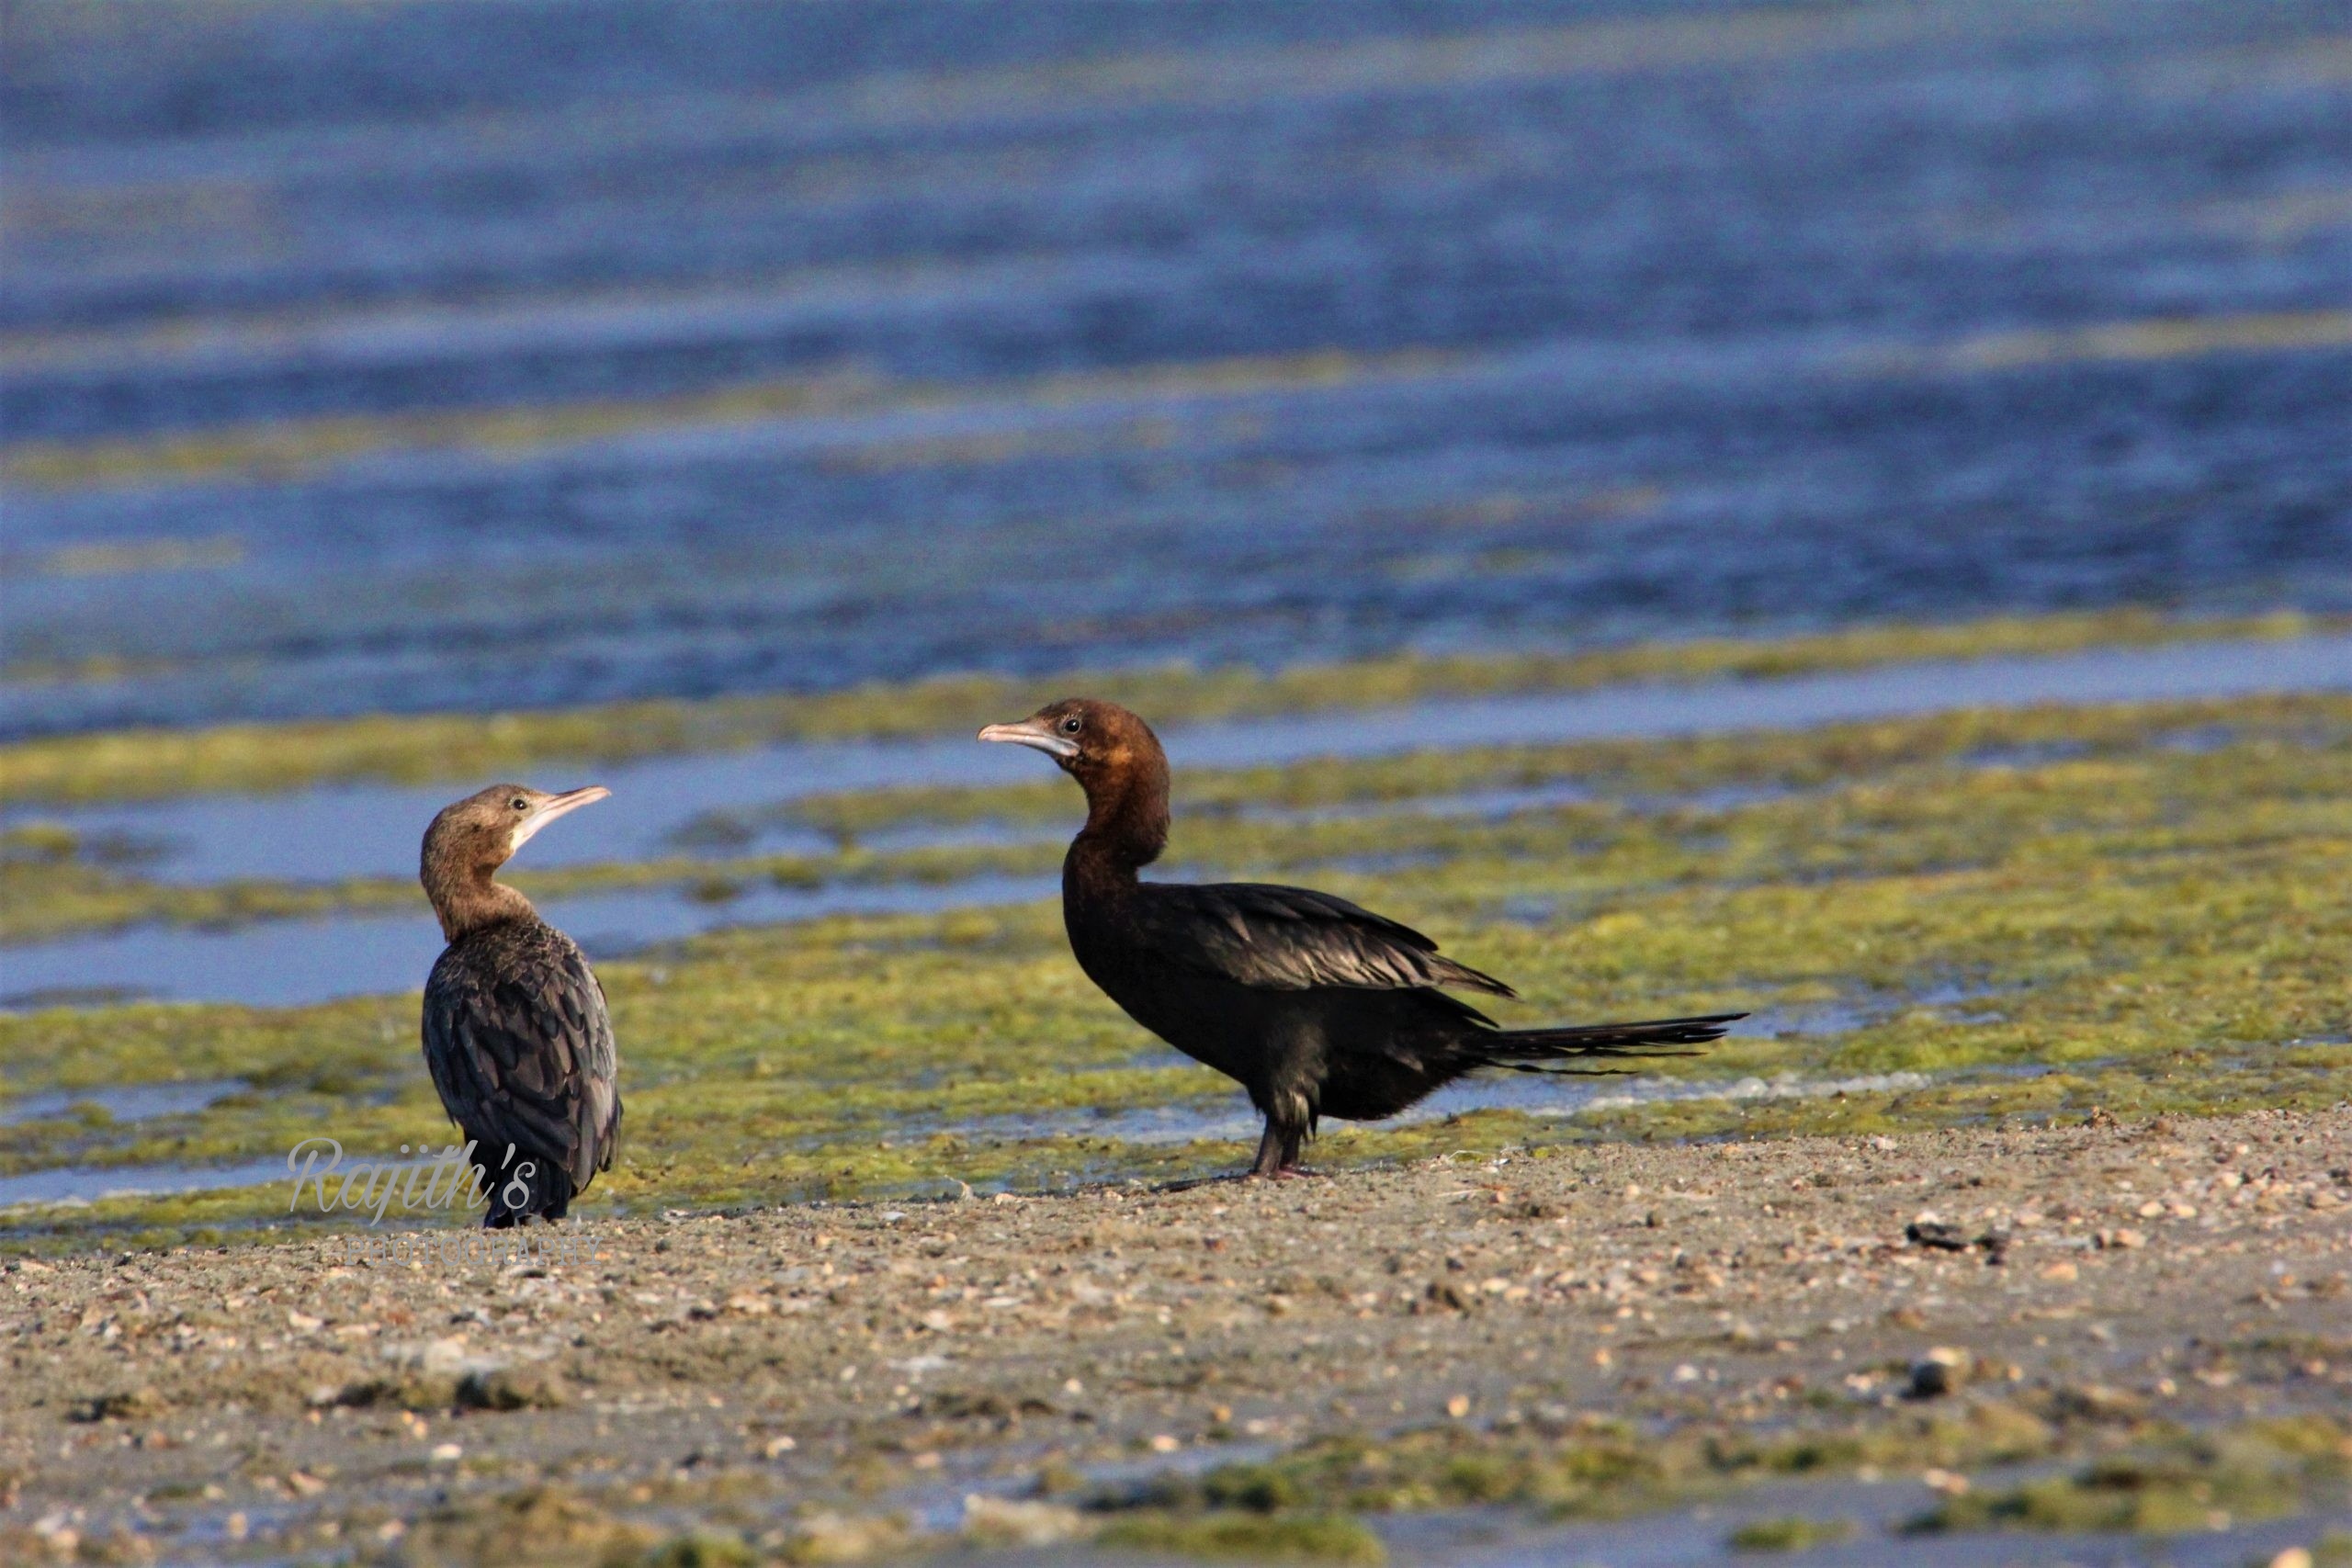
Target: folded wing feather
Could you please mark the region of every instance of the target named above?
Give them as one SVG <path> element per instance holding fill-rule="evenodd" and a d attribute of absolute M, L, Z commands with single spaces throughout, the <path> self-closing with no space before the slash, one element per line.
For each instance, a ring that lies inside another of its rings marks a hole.
<path fill-rule="evenodd" d="M 1403 989 L 1458 987 L 1507 997 L 1516 994 L 1506 983 L 1442 955 L 1431 938 L 1333 895 L 1293 887 L 1250 884 L 1194 885 L 1147 883 L 1136 901 L 1136 922 L 1156 951 L 1203 972 L 1258 988 L 1293 990 L 1323 987 Z"/>

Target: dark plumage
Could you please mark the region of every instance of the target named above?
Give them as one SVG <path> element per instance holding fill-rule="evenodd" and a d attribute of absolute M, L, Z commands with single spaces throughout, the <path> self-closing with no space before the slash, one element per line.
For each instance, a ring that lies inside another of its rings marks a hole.
<path fill-rule="evenodd" d="M 1482 1067 L 1569 1074 L 1613 1069 L 1552 1066 L 1560 1062 L 1672 1055 L 1720 1037 L 1736 1014 L 1548 1029 L 1506 1030 L 1441 987 L 1513 996 L 1508 984 L 1442 955 L 1422 933 L 1329 894 L 1276 886 L 1143 883 L 1136 874 L 1163 850 L 1169 827 L 1169 769 L 1158 739 L 1141 718 L 1113 704 L 1074 698 L 1049 705 L 1024 722 L 987 727 L 979 739 L 1027 745 L 1049 754 L 1085 788 L 1090 815 L 1065 858 L 1065 927 L 1080 966 L 1130 1016 L 1181 1051 L 1241 1082 L 1267 1122 L 1252 1173 L 1268 1177 L 1295 1172 L 1300 1146 L 1322 1116 L 1371 1121 L 1396 1114 L 1443 1085 Z"/>
<path fill-rule="evenodd" d="M 553 1222 L 611 1161 L 620 1116 L 616 1047 L 603 989 L 576 943 L 542 919 L 522 894 L 494 880 L 496 870 L 545 823 L 608 795 L 599 786 L 554 795 L 508 784 L 492 787 L 443 809 L 424 836 L 420 875 L 448 942 L 426 982 L 423 1012 L 423 1052 L 443 1104 L 474 1146 L 473 1161 L 490 1204 L 484 1225 L 500 1229 L 536 1215 Z"/>

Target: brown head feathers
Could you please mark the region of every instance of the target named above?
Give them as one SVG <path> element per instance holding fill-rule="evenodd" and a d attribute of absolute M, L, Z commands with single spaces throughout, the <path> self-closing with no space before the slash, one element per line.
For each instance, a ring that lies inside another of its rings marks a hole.
<path fill-rule="evenodd" d="M 1142 718 L 1118 705 L 1095 699 L 1068 698 L 1048 705 L 1025 720 L 988 726 L 979 732 L 980 740 L 1018 744 L 1046 752 L 1083 786 L 1090 805 L 1088 823 L 1073 851 L 1102 855 L 1129 870 L 1151 863 L 1164 848 L 1169 828 L 1169 764 L 1157 737 Z"/>
<path fill-rule="evenodd" d="M 443 808 L 428 828 L 422 847 L 420 878 L 448 942 L 499 920 L 531 915 L 533 908 L 520 893 L 494 880 L 494 873 L 548 822 L 609 795 L 603 786 L 590 786 L 557 794 L 509 784 L 493 785 Z"/>

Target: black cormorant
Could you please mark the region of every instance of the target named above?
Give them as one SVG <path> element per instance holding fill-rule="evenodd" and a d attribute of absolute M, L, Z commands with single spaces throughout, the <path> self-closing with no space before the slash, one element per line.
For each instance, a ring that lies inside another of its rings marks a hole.
<path fill-rule="evenodd" d="M 1442 955 L 1423 934 L 1332 895 L 1279 886 L 1143 883 L 1136 874 L 1162 852 L 1170 825 L 1168 761 L 1154 733 L 1138 716 L 1111 703 L 1077 699 L 1053 703 L 1027 720 L 982 728 L 979 739 L 1025 745 L 1048 753 L 1084 787 L 1090 815 L 1064 860 L 1065 930 L 1083 972 L 1138 1022 L 1186 1054 L 1239 1081 L 1267 1122 L 1251 1174 L 1271 1177 L 1297 1173 L 1299 1147 L 1321 1116 L 1374 1121 L 1401 1111 L 1444 1084 L 1482 1067 L 1576 1073 L 1550 1062 L 1668 1055 L 1719 1038 L 1737 1014 L 1534 1030 L 1507 1030 L 1440 987 L 1454 987 L 1512 997 L 1508 984 Z"/>

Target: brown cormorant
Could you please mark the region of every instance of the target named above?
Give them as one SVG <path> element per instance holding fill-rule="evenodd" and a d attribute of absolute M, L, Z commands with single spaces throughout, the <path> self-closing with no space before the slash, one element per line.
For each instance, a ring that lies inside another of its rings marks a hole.
<path fill-rule="evenodd" d="M 1507 1030 L 1439 987 L 1454 987 L 1513 997 L 1508 984 L 1440 954 L 1423 934 L 1332 895 L 1280 886 L 1143 883 L 1136 874 L 1162 852 L 1170 824 L 1168 761 L 1154 733 L 1137 716 L 1106 701 L 1057 701 L 1023 722 L 988 726 L 978 739 L 1029 746 L 1050 755 L 1084 787 L 1089 817 L 1064 860 L 1065 929 L 1080 968 L 1136 1021 L 1182 1052 L 1241 1082 L 1267 1122 L 1251 1174 L 1269 1177 L 1296 1173 L 1300 1145 L 1322 1116 L 1373 1121 L 1398 1113 L 1440 1087 L 1484 1066 L 1555 1074 L 1600 1071 L 1544 1066 L 1563 1061 L 1690 1054 L 1673 1049 L 1716 1040 L 1739 1014 L 1532 1030 Z"/>
<path fill-rule="evenodd" d="M 501 1229 L 535 1215 L 557 1221 L 598 1171 L 609 1168 L 621 1114 L 615 1042 L 603 989 L 577 944 L 540 918 L 524 895 L 494 879 L 494 873 L 546 823 L 610 794 L 600 785 L 554 795 L 520 785 L 501 784 L 459 801 L 438 813 L 424 838 L 420 875 L 448 943 L 431 971 L 422 1008 L 424 1054 L 442 1103 L 473 1145 L 473 1161 L 490 1204 L 484 1225 Z"/>

